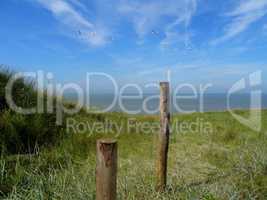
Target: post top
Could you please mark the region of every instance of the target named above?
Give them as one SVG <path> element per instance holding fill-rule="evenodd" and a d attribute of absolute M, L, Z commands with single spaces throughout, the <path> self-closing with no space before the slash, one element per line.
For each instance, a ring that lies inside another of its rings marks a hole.
<path fill-rule="evenodd" d="M 106 138 L 108 139 L 101 139 L 97 140 L 97 143 L 108 144 L 116 144 L 117 142 L 118 141 L 114 139 L 110 139 Z"/>
<path fill-rule="evenodd" d="M 161 82 L 160 81 L 160 85 L 169 85 L 169 82 L 165 81 Z"/>

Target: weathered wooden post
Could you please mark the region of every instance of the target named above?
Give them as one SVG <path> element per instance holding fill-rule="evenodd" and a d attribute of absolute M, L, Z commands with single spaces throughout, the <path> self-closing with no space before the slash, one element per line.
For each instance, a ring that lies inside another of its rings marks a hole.
<path fill-rule="evenodd" d="M 157 180 L 156 187 L 157 191 L 162 191 L 166 188 L 167 178 L 167 163 L 168 157 L 169 137 L 170 131 L 169 127 L 170 123 L 169 102 L 169 83 L 167 82 L 161 82 L 160 85 L 160 132 L 158 137 L 157 156 L 156 170 Z"/>
<path fill-rule="evenodd" d="M 97 150 L 96 177 L 96 200 L 115 200 L 116 198 L 117 182 L 117 141 L 108 139 L 104 140 L 103 139 L 97 141 Z"/>

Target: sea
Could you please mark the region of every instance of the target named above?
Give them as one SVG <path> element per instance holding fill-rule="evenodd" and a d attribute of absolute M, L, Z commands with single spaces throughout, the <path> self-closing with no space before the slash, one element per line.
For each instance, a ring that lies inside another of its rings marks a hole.
<path fill-rule="evenodd" d="M 206 94 L 202 96 L 199 94 L 191 95 L 193 94 L 180 94 L 175 96 L 170 93 L 170 111 L 173 113 L 186 113 L 201 112 L 224 111 L 228 110 L 267 109 L 267 93 L 259 95 L 253 95 L 246 93 L 235 94 L 230 96 L 224 93 L 213 93 L 211 94 Z M 104 93 L 100 94 L 90 94 L 83 100 L 83 104 L 91 109 L 106 112 L 124 112 L 130 114 L 155 114 L 159 112 L 159 94 L 153 93 L 142 94 L 141 96 L 137 94 L 125 94 L 119 97 L 111 93 Z M 69 93 L 65 95 L 65 99 L 72 101 L 77 101 L 77 96 L 73 94 Z"/>

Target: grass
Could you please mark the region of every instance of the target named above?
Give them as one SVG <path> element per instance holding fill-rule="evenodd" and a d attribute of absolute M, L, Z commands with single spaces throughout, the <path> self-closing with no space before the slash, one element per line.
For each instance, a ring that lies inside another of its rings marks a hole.
<path fill-rule="evenodd" d="M 196 122 L 200 119 L 211 124 L 212 131 L 204 129 L 195 129 L 190 131 L 178 132 L 174 129 L 171 136 L 170 143 L 168 179 L 168 187 L 164 193 L 156 193 L 154 171 L 156 144 L 156 132 L 145 132 L 124 128 L 122 134 L 118 135 L 111 133 L 97 133 L 89 134 L 89 132 L 73 134 L 69 133 L 61 144 L 53 148 L 37 149 L 34 155 L 19 155 L 7 156 L 3 154 L 0 160 L 0 184 L 1 198 L 8 199 L 95 199 L 95 141 L 99 138 L 105 137 L 117 138 L 119 145 L 118 194 L 118 199 L 140 199 L 144 200 L 159 199 L 203 199 L 207 200 L 220 199 L 267 199 L 267 130 L 266 123 L 263 123 L 262 131 L 257 133 L 242 125 L 233 118 L 226 111 L 225 112 L 197 113 L 189 115 L 173 115 L 172 124 L 185 122 Z M 108 119 L 119 123 L 126 124 L 128 119 L 134 117 L 136 122 L 147 122 L 151 124 L 158 121 L 157 116 L 130 116 L 118 113 L 108 114 L 79 114 L 73 117 L 79 122 L 83 121 L 91 123 L 96 122 L 102 122 Z M 267 111 L 263 110 L 263 122 L 267 117 Z M 246 115 L 247 111 L 239 111 L 239 113 Z"/>
<path fill-rule="evenodd" d="M 14 111 L 15 110 L 10 109 L 6 96 L 6 86 L 11 77 L 15 74 L 11 72 L 4 67 L 0 65 L 0 134 L 0 152 L 5 152 L 5 154 L 32 153 L 37 146 L 41 147 L 45 147 L 55 145 L 60 141 L 62 134 L 62 127 L 56 126 L 56 114 L 55 110 L 51 113 L 47 113 L 39 114 L 37 113 L 29 115 L 24 115 Z M 37 106 L 37 92 L 36 85 L 33 81 L 21 78 L 16 80 L 14 84 L 11 92 L 13 100 L 18 107 L 23 108 L 31 108 Z M 44 105 L 46 105 L 47 99 L 47 95 L 44 95 Z"/>
<path fill-rule="evenodd" d="M 239 123 L 227 112 L 196 113 L 188 115 L 173 115 L 168 165 L 168 185 L 165 192 L 159 193 L 155 191 L 155 159 L 157 135 L 159 131 L 159 120 L 158 116 L 136 115 L 128 115 L 120 113 L 88 114 L 83 110 L 74 116 L 66 116 L 80 124 L 80 133 L 75 131 L 55 126 L 55 113 L 45 114 L 22 115 L 10 110 L 5 98 L 5 85 L 13 73 L 3 70 L 0 65 L 0 184 L 0 199 L 38 199 L 42 200 L 53 199 L 95 199 L 95 148 L 96 140 L 100 138 L 116 138 L 119 144 L 118 199 L 139 199 L 143 200 L 158 199 L 201 199 L 205 200 L 244 199 L 267 199 L 267 127 L 265 122 L 267 118 L 267 110 L 262 111 L 262 122 L 263 126 L 261 132 L 255 132 Z M 24 108 L 36 105 L 36 90 L 33 82 L 21 79 L 14 85 L 13 95 L 15 102 Z M 107 129 L 96 128 L 91 130 L 93 124 L 104 124 L 109 128 Z M 239 115 L 248 116 L 249 111 L 236 111 Z M 67 102 L 66 106 L 74 106 Z"/>

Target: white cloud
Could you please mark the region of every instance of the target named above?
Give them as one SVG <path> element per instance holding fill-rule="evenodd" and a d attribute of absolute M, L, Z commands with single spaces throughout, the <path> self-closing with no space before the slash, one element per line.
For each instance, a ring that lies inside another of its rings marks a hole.
<path fill-rule="evenodd" d="M 74 9 L 71 5 L 63 0 L 38 0 L 38 2 L 50 11 L 62 22 L 66 24 L 77 26 L 81 26 L 87 28 L 93 28 L 93 24 L 91 23 L 83 17 L 77 12 Z"/>
<path fill-rule="evenodd" d="M 91 46 L 103 46 L 121 36 L 122 31 L 124 31 L 128 24 L 123 24 L 126 22 L 131 24 L 137 36 L 137 44 L 143 45 L 149 36 L 153 37 L 153 31 L 158 33 L 157 37 L 160 41 L 160 47 L 164 50 L 168 49 L 173 50 L 180 48 L 187 49 L 192 49 L 193 45 L 191 39 L 194 33 L 190 28 L 191 21 L 197 11 L 198 5 L 201 0 L 149 0 L 145 1 L 141 0 L 91 0 L 93 5 L 90 11 L 86 1 L 78 0 L 32 0 L 38 3 L 51 12 L 56 19 L 61 23 L 65 25 L 68 29 L 76 39 L 82 41 Z M 231 11 L 224 14 L 230 21 L 224 28 L 224 32 L 222 36 L 212 41 L 211 44 L 217 44 L 230 39 L 247 30 L 250 25 L 263 17 L 267 12 L 267 0 L 239 0 L 237 6 Z M 77 33 L 75 36 L 73 33 Z"/>
<path fill-rule="evenodd" d="M 191 19 L 196 10 L 197 4 L 197 0 L 179 0 L 181 1 L 173 0 L 160 0 L 150 1 L 145 3 L 142 1 L 129 2 L 131 1 L 124 0 L 118 7 L 118 11 L 123 14 L 131 20 L 134 26 L 136 32 L 139 37 L 142 38 L 148 34 L 154 29 L 159 29 L 168 32 L 168 33 L 174 31 L 175 27 L 182 24 L 186 27 L 188 27 L 191 21 Z M 168 17 L 172 19 L 172 22 L 169 24 L 164 24 L 164 19 L 168 18 Z"/>
<path fill-rule="evenodd" d="M 135 30 L 137 34 L 140 38 L 142 38 L 157 25 L 159 20 L 163 13 L 163 7 L 162 2 L 158 1 L 156 1 L 148 3 L 138 2 L 140 1 L 133 2 L 127 1 L 123 1 L 122 3 L 118 5 L 118 12 L 124 15 L 130 19 L 133 24 Z"/>
<path fill-rule="evenodd" d="M 257 21 L 267 14 L 267 0 L 256 0 L 258 1 L 252 0 L 248 0 L 244 1 L 241 1 L 239 5 L 232 11 L 228 13 L 225 14 L 226 17 L 230 17 L 231 18 L 231 22 L 225 26 L 224 31 L 224 35 L 212 41 L 213 42 L 210 43 L 215 45 L 228 40 L 238 35 L 248 29 L 251 24 Z"/>
<path fill-rule="evenodd" d="M 241 15 L 243 14 L 247 14 L 253 12 L 259 11 L 267 7 L 267 1 L 265 0 L 247 0 L 245 1 L 243 0 L 236 9 L 229 13 L 228 14 L 228 15 L 233 16 Z"/>
<path fill-rule="evenodd" d="M 73 31 L 78 32 L 79 32 L 81 36 L 77 37 L 80 40 L 94 46 L 101 46 L 106 44 L 107 42 L 108 35 L 104 28 L 100 27 L 97 26 L 88 20 L 84 17 L 70 4 L 67 1 L 63 0 L 37 0 L 41 5 L 52 13 L 59 22 L 65 25 Z M 82 5 L 80 4 L 76 4 L 80 6 Z"/>
<path fill-rule="evenodd" d="M 161 34 L 161 38 L 165 37 L 161 44 L 173 44 L 185 41 L 190 37 L 190 34 L 178 32 L 179 27 L 186 33 L 192 18 L 196 10 L 198 0 L 151 0 L 145 2 L 142 0 L 130 1 L 132 0 L 92 0 L 94 6 L 94 10 L 89 11 L 83 1 L 75 0 L 35 0 L 45 8 L 51 12 L 56 19 L 67 27 L 73 32 L 78 32 L 81 36 L 76 38 L 94 46 L 102 46 L 108 43 L 113 36 L 111 34 L 117 34 L 122 23 L 126 20 L 131 23 L 138 37 L 137 43 L 144 42 L 146 37 L 154 30 Z M 81 13 L 89 15 L 90 16 L 89 20 Z M 182 34 L 184 39 L 180 39 Z"/>
<path fill-rule="evenodd" d="M 88 12 L 88 10 L 86 6 L 82 3 L 81 4 L 80 0 L 67 0 L 76 7 L 80 9 L 85 12 Z"/>
<path fill-rule="evenodd" d="M 170 23 L 165 29 L 165 33 L 166 37 L 161 41 L 160 45 L 162 49 L 165 49 L 170 47 L 173 45 L 177 46 L 177 44 L 182 43 L 183 43 L 183 47 L 187 48 L 190 46 L 192 46 L 191 42 L 191 38 L 192 34 L 188 29 L 190 25 L 192 18 L 194 15 L 197 9 L 197 1 L 195 0 L 189 0 L 191 1 L 186 1 L 185 7 L 180 14 L 173 23 Z M 182 31 L 178 31 L 181 25 L 183 26 Z"/>

